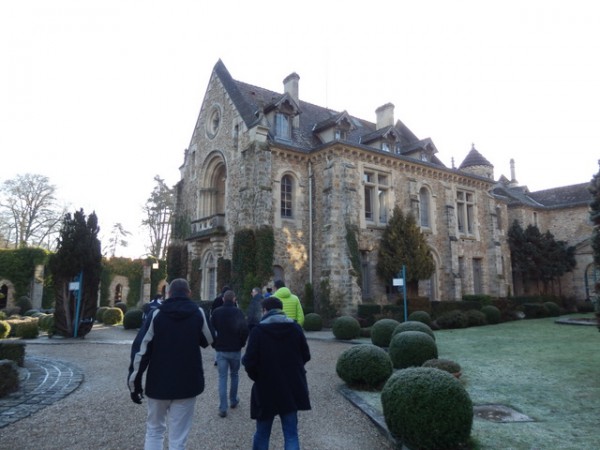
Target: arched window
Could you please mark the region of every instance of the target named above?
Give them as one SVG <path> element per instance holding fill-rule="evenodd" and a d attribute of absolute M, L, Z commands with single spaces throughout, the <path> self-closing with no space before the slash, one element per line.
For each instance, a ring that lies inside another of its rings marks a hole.
<path fill-rule="evenodd" d="M 293 218 L 293 178 L 289 175 L 284 175 L 281 180 L 281 217 L 286 218 Z"/>
<path fill-rule="evenodd" d="M 217 294 L 217 267 L 216 262 L 214 256 L 212 252 L 208 252 L 203 259 L 202 267 L 199 269 L 202 271 L 201 278 L 202 285 L 201 290 L 203 299 L 214 299 Z"/>
<path fill-rule="evenodd" d="M 424 187 L 422 187 L 419 192 L 419 198 L 420 206 L 419 210 L 420 216 L 420 225 L 423 227 L 430 227 L 430 200 L 429 191 Z"/>

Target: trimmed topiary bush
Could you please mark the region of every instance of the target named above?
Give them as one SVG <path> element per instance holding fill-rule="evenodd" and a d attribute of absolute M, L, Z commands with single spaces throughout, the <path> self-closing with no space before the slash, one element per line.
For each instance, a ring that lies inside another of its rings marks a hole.
<path fill-rule="evenodd" d="M 351 387 L 359 389 L 380 389 L 393 372 L 392 362 L 387 352 L 379 347 L 371 344 L 361 344 L 350 347 L 340 354 L 336 366 L 336 372 L 341 379 Z"/>
<path fill-rule="evenodd" d="M 8 338 L 10 334 L 11 328 L 10 324 L 8 322 L 4 320 L 0 320 L 0 339 L 4 339 Z"/>
<path fill-rule="evenodd" d="M 24 314 L 25 312 L 30 310 L 34 308 L 31 301 L 29 297 L 25 296 L 23 296 L 19 298 L 15 304 L 15 306 L 19 307 L 20 309 L 20 314 Z"/>
<path fill-rule="evenodd" d="M 128 308 L 126 303 L 124 302 L 116 302 L 114 306 L 115 307 L 121 309 L 124 315 L 127 312 Z"/>
<path fill-rule="evenodd" d="M 479 310 L 472 309 L 465 312 L 464 313 L 467 318 L 468 326 L 481 326 L 487 324 L 487 320 L 485 314 Z"/>
<path fill-rule="evenodd" d="M 17 365 L 14 361 L 8 360 L 0 360 L 0 398 L 4 397 L 9 394 L 18 390 L 19 384 L 19 374 Z"/>
<path fill-rule="evenodd" d="M 99 307 L 96 311 L 96 320 L 101 323 L 103 322 L 103 316 L 105 312 L 105 311 L 109 309 L 109 307 L 105 306 L 101 306 L 103 307 Z"/>
<path fill-rule="evenodd" d="M 548 316 L 553 317 L 558 317 L 560 314 L 560 308 L 556 303 L 549 301 L 544 303 L 544 307 L 545 306 L 548 313 Z"/>
<path fill-rule="evenodd" d="M 434 340 L 436 339 L 433 330 L 428 326 L 422 322 L 416 321 L 408 321 L 401 323 L 395 328 L 393 332 L 393 336 L 400 333 L 407 331 L 420 331 L 425 333 L 432 337 Z"/>
<path fill-rule="evenodd" d="M 143 321 L 143 311 L 140 309 L 130 309 L 124 314 L 123 321 L 123 325 L 124 329 L 137 329 L 141 328 Z"/>
<path fill-rule="evenodd" d="M 409 367 L 421 366 L 426 360 L 437 358 L 438 354 L 437 346 L 435 340 L 428 334 L 421 331 L 404 331 L 393 336 L 388 350 L 393 366 L 401 369 Z"/>
<path fill-rule="evenodd" d="M 432 359 L 428 360 L 423 363 L 422 367 L 430 367 L 440 369 L 452 374 L 456 377 L 460 376 L 461 370 L 461 366 L 457 363 L 453 361 L 448 359 L 444 359 L 440 358 L 441 359 Z"/>
<path fill-rule="evenodd" d="M 303 327 L 305 331 L 321 331 L 323 326 L 323 322 L 321 316 L 316 313 L 309 313 L 305 315 Z"/>
<path fill-rule="evenodd" d="M 468 393 L 460 382 L 450 374 L 434 368 L 417 367 L 398 371 L 389 378 L 382 391 L 381 398 L 385 420 L 389 430 L 397 439 L 410 448 L 424 450 L 461 448 L 469 440 L 473 421 L 473 405 Z"/>
<path fill-rule="evenodd" d="M 393 319 L 389 319 L 385 318 L 379 320 L 375 322 L 371 328 L 371 340 L 373 344 L 379 347 L 389 347 L 392 336 L 395 328 L 401 323 Z"/>
<path fill-rule="evenodd" d="M 15 336 L 19 338 L 26 339 L 34 339 L 39 336 L 39 332 L 38 319 L 27 320 L 23 321 L 15 326 Z"/>
<path fill-rule="evenodd" d="M 16 362 L 19 367 L 24 367 L 25 354 L 25 350 L 26 344 L 21 341 L 13 341 L 8 341 L 0 342 L 0 360 L 7 359 Z"/>
<path fill-rule="evenodd" d="M 439 327 L 443 329 L 457 329 L 464 328 L 468 327 L 468 318 L 461 310 L 456 309 L 442 314 L 441 316 L 436 319 L 436 322 Z"/>
<path fill-rule="evenodd" d="M 103 323 L 107 325 L 115 325 L 123 323 L 124 314 L 121 309 L 116 307 L 112 308 L 109 307 L 103 314 Z"/>
<path fill-rule="evenodd" d="M 350 340 L 359 337 L 360 333 L 360 325 L 358 321 L 354 317 L 350 316 L 342 316 L 335 319 L 332 326 L 332 331 L 336 339 L 346 340 Z"/>
<path fill-rule="evenodd" d="M 413 311 L 408 317 L 408 321 L 416 321 L 421 322 L 431 327 L 432 323 L 432 320 L 430 314 L 425 311 Z"/>
<path fill-rule="evenodd" d="M 500 309 L 495 306 L 491 305 L 486 305 L 481 308 L 481 312 L 486 316 L 487 323 L 490 324 L 496 324 L 500 323 L 501 317 L 501 313 Z"/>

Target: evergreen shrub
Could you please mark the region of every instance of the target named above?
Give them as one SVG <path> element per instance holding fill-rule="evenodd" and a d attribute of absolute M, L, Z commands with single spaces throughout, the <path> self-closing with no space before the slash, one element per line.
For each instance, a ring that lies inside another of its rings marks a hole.
<path fill-rule="evenodd" d="M 389 319 L 385 318 L 379 320 L 375 322 L 371 328 L 371 340 L 373 344 L 379 347 L 389 347 L 392 335 L 395 329 L 395 328 L 401 323 L 393 319 Z"/>
<path fill-rule="evenodd" d="M 110 308 L 107 306 L 102 306 L 98 308 L 96 312 L 96 320 L 101 323 L 103 322 L 103 317 L 104 313 Z"/>
<path fill-rule="evenodd" d="M 336 365 L 336 372 L 339 377 L 351 387 L 358 389 L 380 389 L 393 372 L 392 362 L 386 351 L 377 346 L 370 344 L 360 344 L 351 347 L 343 351 L 338 358 Z"/>
<path fill-rule="evenodd" d="M 461 372 L 461 366 L 457 363 L 448 359 L 438 358 L 428 360 L 423 363 L 422 367 L 430 367 L 440 369 L 452 374 L 457 374 Z"/>
<path fill-rule="evenodd" d="M 425 324 L 430 327 L 431 327 L 432 323 L 432 321 L 431 317 L 429 313 L 425 311 L 413 311 L 408 317 L 408 321 L 416 321 L 421 322 Z"/>
<path fill-rule="evenodd" d="M 115 307 L 109 307 L 103 314 L 103 323 L 107 325 L 115 325 L 123 323 L 124 314 L 121 308 Z"/>
<path fill-rule="evenodd" d="M 364 326 L 368 327 L 372 325 L 376 321 L 375 316 L 381 314 L 381 305 L 377 304 L 364 303 L 357 306 L 357 314 L 358 318 L 362 320 Z"/>
<path fill-rule="evenodd" d="M 0 339 L 7 339 L 10 334 L 11 328 L 10 324 L 6 321 L 4 320 L 0 320 Z"/>
<path fill-rule="evenodd" d="M 549 301 L 544 303 L 544 305 L 547 311 L 549 317 L 558 317 L 560 314 L 560 307 L 554 302 Z"/>
<path fill-rule="evenodd" d="M 309 313 L 305 315 L 303 327 L 305 331 L 321 331 L 323 327 L 323 323 L 322 319 L 320 315 L 316 313 Z"/>
<path fill-rule="evenodd" d="M 442 314 L 435 320 L 438 326 L 443 329 L 453 329 L 464 328 L 468 327 L 468 318 L 464 312 L 460 310 L 456 309 Z"/>
<path fill-rule="evenodd" d="M 395 368 L 403 369 L 409 367 L 421 366 L 425 361 L 439 357 L 436 343 L 430 335 L 421 331 L 404 331 L 393 336 L 388 351 L 389 355 Z"/>
<path fill-rule="evenodd" d="M 432 329 L 427 325 L 422 322 L 418 321 L 407 321 L 399 324 L 393 331 L 393 335 L 407 331 L 419 331 L 429 334 L 435 341 L 435 335 Z"/>
<path fill-rule="evenodd" d="M 123 315 L 123 325 L 124 329 L 137 329 L 141 328 L 143 321 L 143 311 L 140 309 L 130 309 Z"/>
<path fill-rule="evenodd" d="M 424 450 L 464 448 L 470 437 L 473 420 L 473 404 L 467 392 L 459 380 L 448 373 L 434 368 L 419 367 L 397 371 L 388 380 L 382 390 L 381 399 L 385 421 L 390 432 L 408 448 Z"/>
<path fill-rule="evenodd" d="M 479 310 L 469 310 L 464 313 L 467 318 L 468 326 L 481 326 L 487 324 L 487 320 L 485 314 Z"/>
<path fill-rule="evenodd" d="M 18 370 L 17 365 L 14 361 L 8 360 L 0 360 L 0 398 L 4 397 L 9 394 L 18 390 L 19 384 L 19 374 Z"/>
<path fill-rule="evenodd" d="M 0 342 L 0 360 L 7 359 L 16 362 L 19 367 L 24 367 L 25 353 L 25 343 L 21 341 L 8 341 L 4 342 Z"/>
<path fill-rule="evenodd" d="M 15 326 L 15 336 L 19 338 L 26 339 L 33 339 L 39 337 L 39 332 L 38 319 L 33 319 L 31 320 L 26 320 L 22 321 Z"/>
<path fill-rule="evenodd" d="M 0 311 L 0 320 L 5 320 L 7 317 L 6 312 L 1 310 Z"/>
<path fill-rule="evenodd" d="M 346 340 L 350 340 L 359 337 L 360 333 L 360 325 L 358 321 L 354 317 L 350 316 L 340 316 L 334 320 L 332 327 L 332 331 L 336 339 Z"/>
<path fill-rule="evenodd" d="M 501 317 L 501 313 L 500 309 L 495 306 L 491 305 L 487 305 L 482 307 L 481 311 L 485 316 L 488 324 L 496 324 L 500 323 Z"/>
<path fill-rule="evenodd" d="M 22 314 L 34 308 L 33 307 L 31 300 L 26 296 L 21 296 L 17 301 L 15 305 L 20 308 L 20 314 Z"/>
<path fill-rule="evenodd" d="M 115 303 L 114 307 L 121 309 L 124 315 L 127 312 L 128 308 L 126 303 L 121 301 Z"/>

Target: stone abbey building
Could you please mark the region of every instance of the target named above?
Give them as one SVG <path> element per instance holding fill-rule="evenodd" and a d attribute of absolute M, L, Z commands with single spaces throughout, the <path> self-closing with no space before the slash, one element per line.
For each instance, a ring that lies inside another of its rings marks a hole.
<path fill-rule="evenodd" d="M 438 150 L 430 138 L 419 138 L 394 115 L 394 106 L 388 103 L 376 109 L 373 122 L 300 100 L 299 77 L 295 72 L 283 79 L 283 92 L 276 92 L 234 80 L 220 59 L 213 69 L 193 134 L 180 169 L 176 216 L 188 226 L 184 241 L 192 271 L 200 271 L 200 298 L 213 299 L 217 292 L 217 262 L 220 257 L 231 258 L 234 233 L 239 229 L 271 226 L 275 237 L 273 280 L 282 278 L 295 293 L 302 295 L 306 283 L 311 282 L 317 293 L 322 280 L 328 280 L 332 296 L 342 300 L 340 311 L 352 311 L 362 301 L 386 302 L 386 282 L 378 278 L 375 271 L 379 241 L 396 204 L 407 214 L 413 213 L 427 239 L 436 267 L 433 277 L 419 282 L 419 294 L 433 300 L 456 300 L 467 294 L 485 294 L 502 297 L 515 294 L 506 232 L 515 218 L 525 227 L 531 222 L 578 247 L 578 271 L 562 284 L 585 297 L 584 278 L 591 265 L 589 246 L 591 227 L 587 214 L 587 183 L 563 188 L 532 194 L 516 183 L 513 166 L 510 180 L 503 176 L 495 180 L 492 166 L 474 147 L 459 167 L 446 167 L 437 157 Z M 361 260 L 361 285 L 353 267 L 346 238 L 348 226 L 356 230 Z"/>

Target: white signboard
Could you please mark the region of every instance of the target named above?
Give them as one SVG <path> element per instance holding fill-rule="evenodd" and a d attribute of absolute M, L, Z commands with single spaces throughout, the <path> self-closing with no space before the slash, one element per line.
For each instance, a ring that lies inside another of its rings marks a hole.
<path fill-rule="evenodd" d="M 393 281 L 393 286 L 402 286 L 404 285 L 404 281 L 403 278 L 394 278 Z"/>
<path fill-rule="evenodd" d="M 78 291 L 79 289 L 79 282 L 70 282 L 69 285 L 69 290 L 72 291 Z"/>

